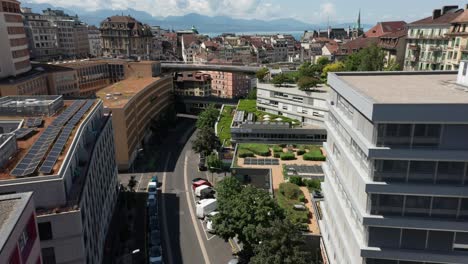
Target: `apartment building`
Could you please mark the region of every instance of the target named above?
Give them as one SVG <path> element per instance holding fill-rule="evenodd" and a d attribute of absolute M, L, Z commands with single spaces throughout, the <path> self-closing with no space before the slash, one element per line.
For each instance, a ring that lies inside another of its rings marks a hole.
<path fill-rule="evenodd" d="M 174 93 L 177 95 L 188 96 L 209 97 L 211 94 L 212 77 L 208 74 L 200 72 L 179 72 L 174 74 Z"/>
<path fill-rule="evenodd" d="M 139 152 L 145 145 L 148 141 L 152 133 L 151 128 L 152 123 L 157 121 L 160 115 L 170 107 L 173 103 L 173 80 L 172 76 L 159 76 L 160 72 L 159 63 L 152 62 L 152 73 L 149 75 L 136 72 L 126 79 L 105 88 L 98 92 L 97 96 L 103 100 L 106 108 L 113 116 L 112 120 L 114 128 L 114 139 L 120 143 L 115 145 L 116 158 L 119 170 L 128 170 Z"/>
<path fill-rule="evenodd" d="M 0 58 L 1 56 L 0 65 L 0 79 L 9 76 L 17 76 L 30 70 L 31 68 L 28 46 L 28 42 L 23 22 L 23 17 L 20 8 L 20 2 L 15 0 L 2 0 L 0 10 Z"/>
<path fill-rule="evenodd" d="M 40 61 L 49 61 L 59 59 L 61 55 L 58 48 L 57 31 L 57 27 L 52 21 L 48 20 L 46 16 L 32 12 L 31 8 L 22 8 L 22 12 L 24 17 L 24 22 L 29 44 L 30 55 L 32 59 Z"/>
<path fill-rule="evenodd" d="M 42 263 L 41 252 L 34 208 L 33 196 L 33 192 L 25 192 L 16 194 L 0 195 L 0 263 L 22 263 L 27 264 Z M 45 259 L 47 262 L 49 259 Z"/>
<path fill-rule="evenodd" d="M 458 65 L 445 65 L 445 61 L 449 55 L 448 48 L 450 38 L 446 34 L 450 32 L 451 22 L 463 13 L 463 9 L 459 9 L 458 6 L 445 6 L 440 9 L 433 10 L 432 16 L 407 24 L 408 31 L 407 35 L 406 52 L 404 66 L 404 70 L 454 70 L 458 69 Z M 450 54 L 452 59 L 458 58 L 459 54 L 452 51 Z"/>
<path fill-rule="evenodd" d="M 468 17 L 468 4 L 461 14 L 451 22 L 451 27 L 446 35 L 448 38 L 448 42 L 446 55 L 444 63 L 444 69 L 449 70 L 458 68 L 461 60 L 468 60 L 468 37 L 467 33 Z"/>
<path fill-rule="evenodd" d="M 323 217 L 319 222 L 329 263 L 405 264 L 438 263 L 468 263 L 468 226 L 466 222 L 468 215 L 467 175 L 468 153 L 468 121 L 467 64 L 463 61 L 458 77 L 455 72 L 341 73 L 330 73 L 328 77 L 330 88 L 329 112 L 326 124 L 328 138 L 324 146 L 328 160 L 323 166 L 325 177 L 322 187 L 326 200 L 320 205 Z"/>
<path fill-rule="evenodd" d="M 291 87 L 277 87 L 272 84 L 266 83 L 257 83 L 257 108 L 258 110 L 295 119 L 306 125 L 313 125 L 322 126 L 327 112 L 327 104 L 328 94 L 325 89 L 316 88 L 316 91 L 301 91 L 295 86 L 291 85 Z"/>
<path fill-rule="evenodd" d="M 385 67 L 389 66 L 390 63 L 397 63 L 402 71 L 405 58 L 406 46 L 406 42 L 407 30 L 403 29 L 398 31 L 385 34 L 379 37 L 379 41 L 377 45 L 382 49 L 385 55 Z"/>
<path fill-rule="evenodd" d="M 89 54 L 94 57 L 101 57 L 102 55 L 102 50 L 101 35 L 100 31 L 97 27 L 93 26 L 88 26 L 87 31 L 89 44 L 90 50 L 89 49 Z"/>
<path fill-rule="evenodd" d="M 80 100 L 64 102 L 61 96 L 28 97 L 1 97 L 0 102 L 0 120 L 9 120 L 9 124 L 3 131 L 11 131 L 11 122 L 16 121 L 17 127 L 12 133 L 16 134 L 15 141 L 18 150 L 3 167 L 0 176 L 0 193 L 16 193 L 32 191 L 37 219 L 41 250 L 44 263 L 102 263 L 105 239 L 118 195 L 117 166 L 115 160 L 114 141 L 111 117 L 105 114 L 102 100 Z M 3 148 L 11 148 L 13 145 L 1 145 L 3 154 Z M 0 122 L 1 127 L 6 122 Z"/>
<path fill-rule="evenodd" d="M 113 16 L 107 18 L 101 22 L 100 27 L 102 42 L 102 47 L 103 55 L 109 57 L 134 57 L 149 58 L 152 41 L 152 35 L 150 26 L 143 24 L 130 16 Z"/>
<path fill-rule="evenodd" d="M 225 98 L 238 98 L 246 96 L 250 90 L 257 86 L 257 79 L 253 76 L 242 74 L 229 72 L 211 71 L 206 71 L 203 73 L 209 74 L 211 78 L 211 95 L 216 97 Z"/>

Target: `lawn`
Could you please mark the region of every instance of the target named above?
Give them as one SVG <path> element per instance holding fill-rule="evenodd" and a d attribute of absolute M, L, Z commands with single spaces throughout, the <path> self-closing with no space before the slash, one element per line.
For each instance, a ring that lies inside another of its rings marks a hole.
<path fill-rule="evenodd" d="M 306 227 L 308 222 L 309 216 L 309 210 L 302 211 L 300 210 L 295 210 L 294 207 L 295 204 L 300 204 L 302 199 L 304 199 L 304 195 L 297 185 L 289 183 L 281 183 L 279 191 L 275 192 L 275 197 L 280 207 L 284 209 L 286 213 L 286 215 L 293 223 L 302 225 Z"/>
<path fill-rule="evenodd" d="M 257 122 L 258 121 L 263 121 L 263 116 L 265 115 L 269 115 L 270 117 L 270 121 L 274 122 L 276 118 L 281 118 L 282 122 L 286 122 L 291 124 L 294 126 L 300 125 L 300 121 L 290 118 L 273 114 L 262 111 L 257 110 L 256 104 L 256 100 L 252 100 L 244 99 L 245 100 L 240 100 L 238 106 L 237 110 L 239 111 L 243 111 L 251 113 L 255 113 Z"/>
<path fill-rule="evenodd" d="M 217 131 L 220 142 L 223 143 L 226 139 L 226 145 L 228 146 L 230 145 L 231 133 L 230 127 L 233 119 L 232 113 L 235 108 L 234 106 L 227 106 L 225 105 L 221 114 L 221 118 L 220 119 L 217 127 L 218 131 Z"/>
<path fill-rule="evenodd" d="M 306 146 L 306 149 L 308 149 L 308 152 L 302 155 L 304 160 L 315 161 L 325 161 L 326 159 L 321 150 L 320 147 L 316 146 Z"/>
<path fill-rule="evenodd" d="M 270 156 L 271 153 L 270 152 L 269 146 L 265 144 L 257 144 L 251 143 L 253 144 L 242 143 L 244 144 L 239 144 L 239 145 L 238 149 L 240 154 L 243 153 L 249 153 L 249 152 L 253 153 L 257 155 L 267 157 L 265 156 Z"/>

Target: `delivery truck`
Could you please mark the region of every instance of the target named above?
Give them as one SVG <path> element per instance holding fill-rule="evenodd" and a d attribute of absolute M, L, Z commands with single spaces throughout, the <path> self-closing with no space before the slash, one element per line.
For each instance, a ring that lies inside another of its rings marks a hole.
<path fill-rule="evenodd" d="M 197 202 L 196 209 L 196 214 L 198 218 L 202 219 L 207 215 L 212 212 L 216 211 L 217 207 L 217 200 L 215 199 L 205 199 Z"/>

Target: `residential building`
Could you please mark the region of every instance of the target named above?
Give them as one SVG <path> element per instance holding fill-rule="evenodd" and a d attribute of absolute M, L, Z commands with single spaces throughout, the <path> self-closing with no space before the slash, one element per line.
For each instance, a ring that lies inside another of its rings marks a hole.
<path fill-rule="evenodd" d="M 341 60 L 347 57 L 348 55 L 359 52 L 362 49 L 369 47 L 373 45 L 377 45 L 379 42 L 379 38 L 377 37 L 367 37 L 364 35 L 349 41 L 339 46 L 338 50 L 335 54 L 335 58 L 339 60 Z"/>
<path fill-rule="evenodd" d="M 6 195 L 0 195 L 0 263 L 23 263 L 27 264 L 38 263 L 42 263 L 41 252 L 35 214 L 33 196 L 33 192 L 25 192 Z"/>
<path fill-rule="evenodd" d="M 15 0 L 1 0 L 2 5 L 0 11 L 0 49 L 1 53 L 0 68 L 0 79 L 9 76 L 17 76 L 30 70 L 31 68 L 28 46 L 28 42 L 20 8 L 20 2 Z"/>
<path fill-rule="evenodd" d="M 109 57 L 124 57 L 128 58 L 130 57 L 149 58 L 152 39 L 151 27 L 142 23 L 130 16 L 110 16 L 100 23 L 100 28 L 102 40 L 102 47 L 103 55 Z"/>
<path fill-rule="evenodd" d="M 103 100 L 106 108 L 112 115 L 112 120 L 114 128 L 114 139 L 120 143 L 115 145 L 116 158 L 119 170 L 128 170 L 131 166 L 138 153 L 145 145 L 151 136 L 152 132 L 151 127 L 165 111 L 175 111 L 170 109 L 173 104 L 173 79 L 171 75 L 164 76 L 160 76 L 160 63 L 151 62 L 150 75 L 146 74 L 142 71 L 136 70 L 131 76 L 124 80 L 101 90 L 96 95 Z"/>
<path fill-rule="evenodd" d="M 413 22 L 407 25 L 408 30 L 404 70 L 457 70 L 459 65 L 450 63 L 445 66 L 445 60 L 450 59 L 446 56 L 450 55 L 453 60 L 459 57 L 458 52 L 448 51 L 449 38 L 446 34 L 450 32 L 451 22 L 464 12 L 462 9 L 458 9 L 458 6 L 445 6 L 440 9 L 433 10 L 432 16 Z"/>
<path fill-rule="evenodd" d="M 392 72 L 360 73 L 329 73 L 327 82 L 330 86 L 329 113 L 326 122 L 328 138 L 324 146 L 328 161 L 323 166 L 325 178 L 322 188 L 326 198 L 321 207 L 323 218 L 319 222 L 329 263 L 406 264 L 435 263 L 468 263 L 468 227 L 465 222 L 468 216 L 467 175 L 468 153 L 468 122 L 467 63 L 463 62 L 458 76 L 453 72 Z"/>
<path fill-rule="evenodd" d="M 17 193 L 29 191 L 34 192 L 33 200 L 35 205 L 43 263 L 102 263 L 105 239 L 117 199 L 118 193 L 117 168 L 115 160 L 114 141 L 111 117 L 104 114 L 104 106 L 102 100 L 77 100 L 64 102 L 61 96 L 27 96 L 25 97 L 1 97 L 0 102 L 0 120 L 9 121 L 0 123 L 6 134 L 16 129 L 14 142 L 18 150 L 3 167 L 0 176 L 0 193 Z M 1 144 L 1 153 L 14 146 Z M 12 128 L 12 122 L 16 122 L 16 128 Z"/>
<path fill-rule="evenodd" d="M 277 87 L 272 84 L 266 83 L 258 83 L 257 88 L 257 109 L 266 112 L 291 118 L 300 121 L 302 124 L 309 125 L 323 126 L 325 116 L 327 112 L 327 104 L 328 94 L 325 89 L 318 88 L 313 91 L 301 91 L 297 86 L 287 87 Z"/>
<path fill-rule="evenodd" d="M 198 35 L 194 34 L 185 34 L 180 37 L 181 38 L 182 58 L 184 62 L 193 62 L 194 60 L 194 55 L 199 51 L 200 47 L 200 42 L 198 38 Z"/>
<path fill-rule="evenodd" d="M 174 74 L 174 91 L 176 95 L 189 96 L 209 97 L 211 94 L 212 77 L 208 74 L 200 72 L 180 72 Z"/>
<path fill-rule="evenodd" d="M 56 25 L 52 21 L 48 20 L 46 16 L 32 12 L 31 8 L 22 8 L 22 12 L 24 17 L 24 22 L 27 35 L 29 41 L 29 45 L 30 55 L 32 59 L 39 61 L 50 61 L 54 60 L 59 59 L 61 54 L 58 48 L 57 29 Z"/>
<path fill-rule="evenodd" d="M 404 29 L 402 30 L 386 34 L 379 37 L 379 41 L 377 45 L 384 51 L 385 57 L 385 62 L 384 66 L 387 67 L 391 62 L 398 64 L 400 70 L 402 70 L 404 65 L 406 44 L 406 39 L 407 31 L 408 30 Z"/>
<path fill-rule="evenodd" d="M 404 21 L 386 21 L 384 22 L 379 22 L 365 33 L 366 37 L 380 37 L 387 34 L 403 30 L 407 29 L 406 28 L 406 22 Z"/>
<path fill-rule="evenodd" d="M 444 69 L 448 70 L 457 68 L 461 60 L 468 60 L 468 36 L 466 33 L 468 32 L 467 28 L 468 22 L 468 4 L 461 14 L 451 22 L 450 30 L 448 31 L 446 35 L 449 39 L 448 42 L 446 55 L 445 60 Z"/>
<path fill-rule="evenodd" d="M 216 97 L 225 98 L 240 98 L 246 96 L 250 90 L 257 86 L 257 80 L 255 77 L 243 74 L 230 72 L 208 71 L 203 72 L 210 75 L 211 79 L 211 95 Z"/>
<path fill-rule="evenodd" d="M 93 26 L 88 26 L 87 32 L 88 34 L 88 38 L 90 50 L 89 52 L 91 56 L 96 57 L 101 57 L 102 55 L 102 51 L 101 34 L 100 30 L 97 27 Z"/>

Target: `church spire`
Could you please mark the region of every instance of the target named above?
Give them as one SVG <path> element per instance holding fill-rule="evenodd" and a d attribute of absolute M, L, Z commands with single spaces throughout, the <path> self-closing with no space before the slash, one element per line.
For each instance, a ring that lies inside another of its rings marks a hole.
<path fill-rule="evenodd" d="M 357 28 L 358 30 L 361 29 L 361 9 L 359 9 L 358 17 L 357 22 Z"/>

